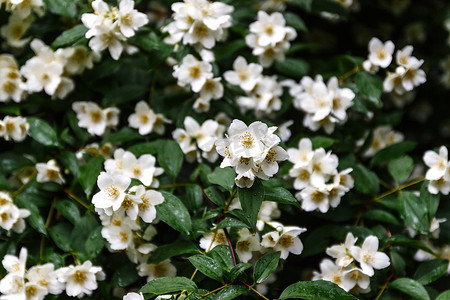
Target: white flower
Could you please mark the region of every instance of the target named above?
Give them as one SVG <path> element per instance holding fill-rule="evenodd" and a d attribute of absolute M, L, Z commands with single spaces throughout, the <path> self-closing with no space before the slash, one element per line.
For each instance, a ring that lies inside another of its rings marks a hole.
<path fill-rule="evenodd" d="M 143 13 L 138 12 L 134 7 L 135 3 L 131 0 L 122 0 L 119 2 L 118 21 L 119 27 L 122 33 L 125 37 L 129 37 L 133 36 L 138 29 L 148 23 L 148 17 Z"/>
<path fill-rule="evenodd" d="M 222 83 L 220 82 L 221 78 L 217 78 L 207 79 L 202 88 L 200 91 L 200 97 L 206 101 L 208 101 L 212 99 L 219 99 L 223 97 L 224 89 Z"/>
<path fill-rule="evenodd" d="M 49 95 L 53 95 L 61 82 L 61 77 L 63 72 L 64 66 L 60 63 L 56 61 L 53 61 L 49 63 L 46 63 L 41 59 L 37 57 L 33 57 L 25 63 L 25 64 L 21 69 L 21 74 L 27 79 L 26 84 L 27 91 L 32 92 L 39 92 L 43 90 Z"/>
<path fill-rule="evenodd" d="M 92 135 L 96 135 L 100 136 L 104 134 L 108 128 L 118 125 L 118 116 L 120 112 L 117 108 L 109 107 L 110 108 L 101 109 L 96 103 L 92 102 L 74 102 L 72 106 L 73 110 L 77 113 L 77 117 L 79 121 L 78 124 L 81 128 L 86 128 L 88 132 Z"/>
<path fill-rule="evenodd" d="M 66 63 L 64 67 L 66 71 L 70 74 L 82 74 L 85 69 L 92 69 L 95 56 L 93 52 L 89 53 L 87 48 L 84 46 L 74 46 L 76 47 L 63 48 L 62 54 L 66 59 Z"/>
<path fill-rule="evenodd" d="M 176 275 L 176 270 L 175 266 L 171 263 L 170 259 L 166 260 L 156 264 L 149 264 L 144 262 L 137 266 L 138 274 L 143 277 L 147 275 L 147 282 L 156 278 L 167 277 L 175 277 Z"/>
<path fill-rule="evenodd" d="M 131 293 L 127 293 L 123 298 L 123 300 L 144 300 L 144 298 L 142 292 L 138 294 L 139 293 L 129 292 Z"/>
<path fill-rule="evenodd" d="M 23 36 L 34 21 L 34 17 L 32 15 L 25 18 L 23 18 L 18 14 L 11 14 L 8 19 L 8 24 L 1 27 L 0 32 L 1 36 L 5 39 L 8 45 L 14 48 L 22 48 L 28 43 L 31 38 L 30 37 L 21 39 Z"/>
<path fill-rule="evenodd" d="M 154 131 L 160 134 L 164 134 L 164 122 L 168 122 L 167 121 L 162 114 L 155 114 L 153 110 L 149 107 L 147 103 L 143 101 L 137 103 L 135 109 L 135 113 L 129 116 L 128 121 L 130 127 L 138 129 L 140 135 L 144 135 L 148 134 Z"/>
<path fill-rule="evenodd" d="M 348 266 L 353 260 L 353 258 L 350 254 L 350 250 L 355 244 L 357 240 L 357 238 L 355 238 L 351 232 L 348 232 L 344 244 L 336 245 L 330 247 L 326 249 L 326 253 L 330 256 L 334 258 L 336 258 L 336 263 L 340 268 L 344 268 Z"/>
<path fill-rule="evenodd" d="M 134 244 L 133 239 L 133 233 L 131 229 L 127 224 L 131 222 L 121 222 L 121 224 L 117 226 L 113 224 L 103 227 L 101 231 L 102 236 L 107 240 L 112 250 L 124 250 Z"/>
<path fill-rule="evenodd" d="M 250 32 L 256 34 L 258 37 L 258 43 L 263 47 L 271 45 L 274 46 L 285 38 L 286 33 L 285 20 L 281 13 L 276 12 L 269 15 L 263 11 L 258 11 L 258 20 L 255 22 L 250 24 L 249 28 Z"/>
<path fill-rule="evenodd" d="M 310 139 L 306 138 L 302 138 L 299 142 L 298 147 L 300 149 L 290 148 L 287 150 L 289 157 L 289 161 L 293 163 L 295 168 L 308 166 L 310 162 L 312 159 L 314 155 L 314 151 L 312 149 L 312 143 Z"/>
<path fill-rule="evenodd" d="M 25 277 L 29 281 L 37 283 L 40 286 L 46 289 L 50 293 L 56 295 L 61 294 L 64 289 L 64 284 L 57 280 L 57 273 L 53 264 L 51 263 L 47 263 L 43 265 L 37 265 L 30 268 L 27 272 Z"/>
<path fill-rule="evenodd" d="M 368 236 L 364 241 L 362 247 L 353 246 L 351 249 L 351 253 L 355 260 L 356 260 L 360 263 L 363 273 L 371 277 L 374 273 L 374 269 L 382 269 L 390 265 L 390 261 L 388 256 L 382 252 L 378 252 L 378 246 L 379 242 L 377 237 L 373 236 Z M 360 286 L 364 289 L 365 287 Z"/>
<path fill-rule="evenodd" d="M 257 234 L 251 234 L 247 228 L 243 228 L 238 232 L 239 236 L 239 238 L 237 242 L 236 243 L 236 252 L 238 255 L 241 262 L 246 263 L 251 259 L 253 255 L 252 252 L 255 251 L 259 251 L 260 249 L 260 245 Z"/>
<path fill-rule="evenodd" d="M 362 65 L 364 70 L 369 73 L 372 74 L 374 74 L 379 71 L 379 66 L 372 64 L 373 63 L 369 60 L 365 60 Z"/>
<path fill-rule="evenodd" d="M 131 180 L 129 177 L 119 174 L 115 173 L 111 173 L 101 172 L 98 178 L 97 183 L 100 191 L 93 196 L 92 201 L 96 208 L 102 208 L 104 209 L 111 208 L 115 211 L 119 209 L 125 197 L 125 191 L 130 184 Z"/>
<path fill-rule="evenodd" d="M 155 206 L 160 204 L 164 202 L 164 198 L 160 192 L 153 190 L 146 190 L 144 186 L 141 185 L 131 189 L 136 191 L 134 195 L 129 194 L 129 198 L 136 199 L 141 202 L 133 209 L 137 210 L 132 214 L 129 214 L 129 208 L 126 213 L 130 216 L 131 219 L 136 219 L 135 215 L 139 215 L 145 223 L 152 223 L 156 216 L 156 211 Z"/>
<path fill-rule="evenodd" d="M 25 284 L 23 276 L 21 276 L 13 274 L 7 274 L 0 282 L 0 291 L 4 296 L 1 297 L 4 299 L 26 299 L 25 290 L 24 288 Z"/>
<path fill-rule="evenodd" d="M 0 124 L 0 136 L 3 136 L 4 139 L 8 141 L 12 139 L 17 142 L 23 141 L 26 137 L 28 133 L 29 128 L 29 124 L 27 123 L 26 119 L 20 116 L 15 117 L 7 115 Z"/>
<path fill-rule="evenodd" d="M 314 277 L 313 280 L 324 280 L 332 282 L 340 286 L 342 285 L 343 279 L 343 268 L 340 266 L 335 264 L 332 260 L 328 259 L 323 259 L 319 265 L 321 273 L 315 275 L 315 279 Z"/>
<path fill-rule="evenodd" d="M 426 173 L 425 178 L 428 180 L 437 180 L 443 177 L 449 167 L 448 155 L 448 151 L 445 146 L 441 146 L 439 150 L 439 154 L 433 151 L 428 151 L 424 153 L 423 159 L 425 163 L 430 169 Z"/>
<path fill-rule="evenodd" d="M 215 246 L 220 245 L 224 245 L 228 242 L 227 241 L 225 233 L 223 229 L 218 229 L 217 231 L 205 233 L 199 242 L 199 246 L 207 252 L 214 248 Z"/>
<path fill-rule="evenodd" d="M 392 60 L 392 55 L 395 47 L 391 40 L 383 44 L 378 38 L 372 38 L 369 42 L 369 54 L 368 58 L 373 65 L 378 66 L 385 68 L 389 66 Z"/>
<path fill-rule="evenodd" d="M 28 252 L 26 248 L 22 247 L 20 251 L 19 256 L 19 257 L 12 255 L 8 255 L 10 254 L 5 255 L 2 261 L 2 264 L 6 271 L 10 274 L 16 275 L 22 277 L 23 277 L 25 273 L 27 256 Z"/>
<path fill-rule="evenodd" d="M 289 253 L 292 253 L 297 255 L 301 253 L 303 249 L 303 245 L 298 236 L 300 234 L 306 231 L 306 228 L 302 228 L 295 226 L 282 226 L 281 224 L 282 228 L 282 232 L 276 231 L 269 232 L 263 235 L 261 245 L 267 248 L 273 248 L 274 251 L 281 251 L 280 258 L 285 259 L 288 257 Z"/>
<path fill-rule="evenodd" d="M 39 15 L 37 16 L 42 16 L 44 13 L 44 4 L 43 0 L 9 0 L 9 2 L 7 6 L 7 10 L 11 11 L 18 14 L 20 17 L 25 18 L 29 16 L 32 12 L 34 12 Z"/>
<path fill-rule="evenodd" d="M 261 78 L 263 69 L 261 65 L 255 64 L 253 63 L 247 64 L 246 60 L 242 56 L 238 56 L 233 63 L 234 71 L 225 71 L 224 76 L 225 80 L 234 85 L 239 85 L 244 91 L 249 92 L 254 88 L 260 78 Z"/>
<path fill-rule="evenodd" d="M 45 182 L 52 181 L 60 184 L 64 184 L 65 181 L 61 174 L 60 169 L 57 165 L 55 160 L 53 159 L 51 160 L 50 160 L 46 163 L 37 163 L 36 165 L 37 175 L 37 179 L 36 177 L 37 182 Z"/>
<path fill-rule="evenodd" d="M 430 223 L 430 225 L 429 232 L 432 234 L 433 238 L 437 239 L 439 238 L 440 228 L 439 229 L 440 225 L 438 224 L 446 222 L 448 220 L 445 218 L 435 218 L 434 216 Z"/>
<path fill-rule="evenodd" d="M 58 280 L 61 282 L 66 284 L 66 292 L 68 296 L 77 297 L 82 297 L 85 295 L 91 295 L 93 291 L 97 289 L 98 285 L 96 280 L 104 280 L 105 275 L 100 267 L 93 266 L 90 261 L 85 261 L 82 265 L 65 267 L 58 270 Z"/>
<path fill-rule="evenodd" d="M 47 289 L 38 284 L 34 282 L 26 282 L 24 288 L 26 299 L 35 300 L 43 300 L 44 298 L 48 293 Z"/>
<path fill-rule="evenodd" d="M 374 155 L 378 151 L 390 145 L 403 141 L 404 137 L 400 132 L 395 131 L 389 126 L 378 126 L 373 132 L 372 137 L 372 141 L 369 147 L 364 154 L 364 156 L 369 157 Z"/>
<path fill-rule="evenodd" d="M 370 283 L 370 277 L 363 272 L 362 273 L 362 269 L 354 268 L 344 272 L 342 283 L 340 286 L 346 291 L 350 291 L 352 289 L 357 285 L 358 287 L 362 289 L 366 289 L 369 287 Z"/>
<path fill-rule="evenodd" d="M 184 57 L 182 63 L 178 66 L 174 66 L 173 76 L 178 79 L 178 85 L 182 86 L 191 85 L 192 91 L 195 92 L 199 92 L 202 88 L 208 79 L 213 79 L 212 65 L 206 62 L 200 61 L 196 59 L 193 55 L 189 54 Z"/>

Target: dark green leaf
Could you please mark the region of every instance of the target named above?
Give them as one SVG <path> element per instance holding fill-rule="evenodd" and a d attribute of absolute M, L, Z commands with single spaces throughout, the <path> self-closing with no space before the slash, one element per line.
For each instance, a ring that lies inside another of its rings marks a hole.
<path fill-rule="evenodd" d="M 358 89 L 361 94 L 371 102 L 377 106 L 377 107 L 381 107 L 381 103 L 380 98 L 383 91 L 383 82 L 379 76 L 369 74 L 369 73 L 361 71 L 356 74 L 355 78 L 355 82 Z"/>
<path fill-rule="evenodd" d="M 41 144 L 46 146 L 50 146 L 57 147 L 59 146 L 57 134 L 53 128 L 46 122 L 41 119 L 35 118 L 27 118 L 27 122 L 28 122 L 30 126 L 29 133 L 32 138 Z"/>
<path fill-rule="evenodd" d="M 450 290 L 448 290 L 444 292 L 440 294 L 439 294 L 435 300 L 450 300 Z"/>
<path fill-rule="evenodd" d="M 276 252 L 266 254 L 260 258 L 258 260 L 255 265 L 254 272 L 254 279 L 257 284 L 264 282 L 276 269 L 278 265 L 280 257 L 281 252 L 278 251 Z"/>
<path fill-rule="evenodd" d="M 390 288 L 393 288 L 398 290 L 408 295 L 420 300 L 430 300 L 430 298 L 427 292 L 423 286 L 423 285 L 416 281 L 412 279 L 408 278 L 399 278 L 394 281 L 390 284 Z"/>
<path fill-rule="evenodd" d="M 279 203 L 294 205 L 298 207 L 298 208 L 302 208 L 297 200 L 289 191 L 284 188 L 280 187 L 272 188 L 267 188 L 267 186 L 264 190 L 264 199 L 268 201 L 273 201 Z"/>
<path fill-rule="evenodd" d="M 49 229 L 49 234 L 52 239 L 59 248 L 64 251 L 69 252 L 72 250 L 71 247 L 71 235 L 73 228 L 69 223 L 63 222 L 61 222 L 50 228 Z"/>
<path fill-rule="evenodd" d="M 328 148 L 332 146 L 334 144 L 340 142 L 337 140 L 329 137 L 321 136 L 317 136 L 311 139 L 313 149 L 322 148 Z"/>
<path fill-rule="evenodd" d="M 378 151 L 374 156 L 371 161 L 370 165 L 372 166 L 398 158 L 402 156 L 406 153 L 414 149 L 417 143 L 409 141 L 404 141 L 406 142 L 400 142 L 389 146 L 385 148 Z"/>
<path fill-rule="evenodd" d="M 287 12 L 283 14 L 286 21 L 287 25 L 292 27 L 297 30 L 307 32 L 308 30 L 305 24 L 301 18 L 296 14 L 289 12 Z"/>
<path fill-rule="evenodd" d="M 183 203 L 179 198 L 168 192 L 162 191 L 162 194 L 165 200 L 163 203 L 156 206 L 157 214 L 158 218 L 170 226 L 184 234 L 189 235 L 192 227 L 191 220 L 189 213 L 187 209 Z"/>
<path fill-rule="evenodd" d="M 388 164 L 388 170 L 391 175 L 395 180 L 397 183 L 401 183 L 405 181 L 409 176 L 414 166 L 414 163 L 412 158 L 408 156 L 404 156 L 391 161 Z"/>
<path fill-rule="evenodd" d="M 379 193 L 379 181 L 377 175 L 373 172 L 369 170 L 361 164 L 355 164 L 353 167 L 352 176 L 354 177 L 354 181 L 355 189 L 364 194 L 375 195 Z"/>
<path fill-rule="evenodd" d="M 184 155 L 180 147 L 176 142 L 171 140 L 167 140 L 162 147 L 162 151 L 158 155 L 158 161 L 161 166 L 169 175 L 175 178 L 178 174 L 181 168 L 184 159 Z"/>
<path fill-rule="evenodd" d="M 109 90 L 103 99 L 102 104 L 103 106 L 107 106 L 116 105 L 128 102 L 135 100 L 140 100 L 148 91 L 148 87 L 140 85 L 134 84 L 128 84 L 130 85 L 120 86 L 114 87 Z"/>
<path fill-rule="evenodd" d="M 141 291 L 139 292 L 157 294 L 155 295 L 170 293 L 183 290 L 192 291 L 198 290 L 196 284 L 192 281 L 184 277 L 179 277 L 169 278 L 165 277 L 163 278 L 157 278 L 150 281 L 139 290 Z"/>
<path fill-rule="evenodd" d="M 214 260 L 222 269 L 222 270 L 229 271 L 234 267 L 234 263 L 231 252 L 228 246 L 224 245 L 217 245 L 212 249 L 208 252 L 206 252 L 206 255 Z"/>
<path fill-rule="evenodd" d="M 44 0 L 45 5 L 47 9 L 51 12 L 55 14 L 69 17 L 73 18 L 75 17 L 77 13 L 77 9 L 76 5 L 77 1 L 71 0 Z"/>
<path fill-rule="evenodd" d="M 434 194 L 429 193 L 428 188 L 429 181 L 426 181 L 422 184 L 420 192 L 420 197 L 421 201 L 425 204 L 428 213 L 428 217 L 430 221 L 434 218 L 438 208 L 440 200 L 440 194 L 432 195 Z"/>
<path fill-rule="evenodd" d="M 237 285 L 231 285 L 224 288 L 218 292 L 212 294 L 205 298 L 205 300 L 228 300 L 235 299 L 241 295 L 247 292 L 248 289 L 246 287 Z"/>
<path fill-rule="evenodd" d="M 283 61 L 276 61 L 275 65 L 275 69 L 282 74 L 293 78 L 299 78 L 303 76 L 308 74 L 309 70 L 309 65 L 306 61 L 299 59 L 288 58 Z"/>
<path fill-rule="evenodd" d="M 213 172 L 207 175 L 208 180 L 213 184 L 215 184 L 219 185 L 223 187 L 227 190 L 232 191 L 235 182 L 234 181 L 236 174 L 232 168 L 228 167 L 224 168 L 216 167 Z"/>
<path fill-rule="evenodd" d="M 428 219 L 428 215 L 427 208 L 424 204 L 422 200 L 412 192 L 408 191 L 402 191 L 398 197 L 399 205 L 399 211 L 406 225 L 415 230 L 423 234 L 428 234 L 429 230 L 430 220 Z"/>
<path fill-rule="evenodd" d="M 29 223 L 29 225 L 35 229 L 35 230 L 44 235 L 47 235 L 47 233 L 44 221 L 39 210 L 37 206 L 22 194 L 18 194 L 20 195 L 15 198 L 15 200 L 19 207 L 28 209 L 30 212 L 30 216 L 24 219 Z"/>
<path fill-rule="evenodd" d="M 264 188 L 260 180 L 257 179 L 251 188 L 238 188 L 238 195 L 241 205 L 241 206 L 246 218 L 248 219 L 251 225 L 252 231 L 255 232 L 256 230 L 256 224 L 259 210 L 264 199 Z"/>
<path fill-rule="evenodd" d="M 34 163 L 30 160 L 22 155 L 13 153 L 3 153 L 1 154 L 0 155 L 0 163 L 1 167 L 0 169 L 0 173 L 9 173 L 24 167 L 34 165 Z"/>
<path fill-rule="evenodd" d="M 79 169 L 78 160 L 73 152 L 65 151 L 67 152 L 62 153 L 59 158 L 61 162 L 64 166 L 66 168 L 71 172 L 74 177 L 77 177 Z"/>
<path fill-rule="evenodd" d="M 220 207 L 223 207 L 225 203 L 225 199 L 222 193 L 217 189 L 213 186 L 207 187 L 209 188 L 204 189 L 204 192 L 212 202 Z"/>
<path fill-rule="evenodd" d="M 51 45 L 51 47 L 55 49 L 64 46 L 71 45 L 80 40 L 81 39 L 85 38 L 85 34 L 88 30 L 84 25 L 80 24 L 79 24 L 61 33 L 54 41 Z"/>
<path fill-rule="evenodd" d="M 390 254 L 391 262 L 396 274 L 401 277 L 404 276 L 405 276 L 406 272 L 405 270 L 406 266 L 405 260 L 403 258 L 399 253 L 395 251 L 391 251 Z"/>
<path fill-rule="evenodd" d="M 159 246 L 155 251 L 151 253 L 151 255 L 149 259 L 149 263 L 155 264 L 163 261 L 174 256 L 185 254 L 194 254 L 199 252 L 198 248 L 191 242 L 178 239 L 174 242 L 170 244 Z"/>
<path fill-rule="evenodd" d="M 98 256 L 101 252 L 104 247 L 105 247 L 106 243 L 105 239 L 102 236 L 101 231 L 103 227 L 101 226 L 100 226 L 90 233 L 85 243 L 85 246 L 86 252 L 89 258 L 92 259 Z"/>
<path fill-rule="evenodd" d="M 79 168 L 79 173 L 78 180 L 83 188 L 84 191 L 87 197 L 89 198 L 96 183 L 99 175 L 103 167 L 104 158 L 101 155 L 96 157 L 92 158 L 84 165 Z"/>
<path fill-rule="evenodd" d="M 188 209 L 196 209 L 200 208 L 203 202 L 203 195 L 201 187 L 198 185 L 188 185 L 187 187 L 186 185 L 187 203 Z"/>
<path fill-rule="evenodd" d="M 340 15 L 341 17 L 344 16 L 344 17 L 348 15 L 348 9 L 345 9 L 339 2 L 332 0 L 315 0 L 313 1 L 312 2 L 312 11 L 316 13 L 327 12 L 334 14 Z"/>
<path fill-rule="evenodd" d="M 386 211 L 378 209 L 373 209 L 364 213 L 363 217 L 366 219 L 384 222 L 400 226 L 401 224 L 394 215 Z"/>
<path fill-rule="evenodd" d="M 218 45 L 214 48 L 214 52 L 216 61 L 220 61 L 225 58 L 242 49 L 247 47 L 247 46 L 246 42 L 242 39 L 239 39 L 232 41 L 219 45 Z"/>
<path fill-rule="evenodd" d="M 131 146 L 128 150 L 129 151 L 133 153 L 134 155 L 138 156 L 146 154 L 157 154 L 162 148 L 164 144 L 164 140 L 157 140 L 151 142 L 143 143 Z"/>
<path fill-rule="evenodd" d="M 359 299 L 352 295 L 353 294 L 348 293 L 337 285 L 329 281 L 319 280 L 315 281 L 305 281 L 296 283 L 289 286 L 284 290 L 279 298 L 280 300 L 292 298 L 296 299 L 319 300 L 327 300 L 331 299 L 336 300 L 340 300 Z"/>
<path fill-rule="evenodd" d="M 221 266 L 213 259 L 205 255 L 196 255 L 188 258 L 189 260 L 194 266 L 196 268 L 202 273 L 208 277 L 218 281 L 222 281 L 223 272 Z"/>
<path fill-rule="evenodd" d="M 385 240 L 385 244 L 392 244 L 408 246 L 413 248 L 420 249 L 433 254 L 433 251 L 423 242 L 418 240 L 414 240 L 404 236 L 398 235 L 392 235 L 392 236 L 388 238 Z"/>
<path fill-rule="evenodd" d="M 109 134 L 103 139 L 102 144 L 109 143 L 118 143 L 132 141 L 137 139 L 141 139 L 142 137 L 136 130 L 132 129 L 129 127 L 125 127 L 114 133 Z"/>
<path fill-rule="evenodd" d="M 228 217 L 224 219 L 217 225 L 218 230 L 219 229 L 224 228 L 239 228 L 237 229 L 244 228 L 250 228 L 250 226 L 249 226 L 243 222 L 236 219 L 234 218 Z"/>
<path fill-rule="evenodd" d="M 125 287 L 130 285 L 142 278 L 137 274 L 136 267 L 132 264 L 127 263 L 119 266 L 113 276 L 113 280 L 117 280 L 117 285 L 121 287 Z"/>
<path fill-rule="evenodd" d="M 58 201 L 54 203 L 54 207 L 58 210 L 58 212 L 73 224 L 77 223 L 79 221 L 80 217 L 80 213 L 78 208 L 76 204 L 69 200 L 61 200 L 63 201 Z"/>
<path fill-rule="evenodd" d="M 97 219 L 93 214 L 87 214 L 79 219 L 77 223 L 75 224 L 74 228 L 70 237 L 71 243 L 71 248 L 75 251 L 85 254 L 86 250 L 85 245 L 91 233 L 99 227 Z"/>
<path fill-rule="evenodd" d="M 246 270 L 252 267 L 252 264 L 248 263 L 239 263 L 231 269 L 230 274 L 230 281 L 232 281 L 236 280 L 238 276 L 244 272 Z"/>
<path fill-rule="evenodd" d="M 419 266 L 416 271 L 414 275 L 414 279 L 421 284 L 426 285 L 431 283 L 443 276 L 447 270 L 449 265 L 449 261 L 444 259 L 436 259 L 432 260 L 426 261 Z"/>
<path fill-rule="evenodd" d="M 306 11 L 311 13 L 312 5 L 313 0 L 293 0 L 290 2 L 294 5 L 297 5 L 304 9 Z"/>
<path fill-rule="evenodd" d="M 80 141 L 81 144 L 85 144 L 86 142 L 89 138 L 89 133 L 85 130 L 79 127 L 78 123 L 78 119 L 74 113 L 73 112 L 69 112 L 68 114 L 67 112 L 67 119 L 68 117 L 69 124 L 73 131 Z"/>
<path fill-rule="evenodd" d="M 245 215 L 243 211 L 239 209 L 234 209 L 230 211 L 228 211 L 228 215 L 229 214 L 235 217 L 242 222 L 247 225 L 248 228 L 251 228 L 252 225 L 251 225 L 250 221 Z"/>

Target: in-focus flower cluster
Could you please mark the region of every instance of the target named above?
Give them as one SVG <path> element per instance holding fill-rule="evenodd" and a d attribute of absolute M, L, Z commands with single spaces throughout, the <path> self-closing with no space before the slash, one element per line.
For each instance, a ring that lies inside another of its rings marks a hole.
<path fill-rule="evenodd" d="M 11 230 L 17 233 L 22 233 L 25 229 L 26 225 L 24 219 L 30 215 L 30 211 L 27 209 L 18 208 L 14 203 L 12 198 L 11 198 L 10 194 L 4 191 L 0 191 L 0 227 L 9 232 Z"/>
<path fill-rule="evenodd" d="M 336 124 L 344 124 L 347 119 L 347 109 L 352 105 L 355 94 L 350 88 L 340 88 L 337 77 L 331 77 L 326 85 L 324 82 L 322 76 L 318 75 L 315 79 L 307 76 L 303 77 L 298 85 L 291 81 L 284 82 L 289 88 L 289 93 L 294 99 L 293 105 L 297 109 L 306 113 L 303 121 L 303 125 L 311 130 L 316 131 L 323 127 L 326 133 L 331 134 L 334 130 Z"/>
<path fill-rule="evenodd" d="M 326 253 L 336 260 L 324 259 L 320 264 L 320 272 L 315 272 L 313 280 L 325 280 L 330 281 L 338 285 L 345 290 L 357 293 L 366 293 L 370 291 L 370 279 L 375 273 L 374 269 L 378 270 L 386 268 L 390 265 L 389 257 L 384 253 L 378 251 L 379 241 L 377 237 L 373 235 L 366 237 L 361 247 L 355 245 L 357 240 L 352 233 L 348 233 L 344 244 L 336 245 L 327 248 Z"/>
<path fill-rule="evenodd" d="M 194 119 L 189 116 L 184 119 L 184 125 L 185 129 L 177 128 L 172 134 L 173 138 L 177 141 L 184 154 L 186 154 L 186 158 L 188 162 L 192 162 L 196 161 L 201 162 L 203 158 L 211 162 L 215 162 L 218 157 L 215 146 L 216 139 L 222 138 L 225 130 L 225 127 L 214 120 L 207 120 L 201 125 Z"/>
<path fill-rule="evenodd" d="M 426 173 L 425 178 L 430 181 L 428 188 L 429 192 L 433 194 L 443 193 L 441 194 L 448 195 L 450 191 L 450 162 L 448 159 L 448 149 L 444 146 L 439 147 L 439 153 L 430 150 L 425 152 L 423 159 L 425 163 L 429 168 Z"/>
<path fill-rule="evenodd" d="M 338 157 L 330 152 L 325 152 L 324 148 L 312 149 L 312 142 L 307 138 L 302 138 L 299 143 L 299 148 L 289 148 L 287 151 L 289 155 L 289 161 L 294 164 L 289 171 L 289 176 L 294 178 L 294 188 L 301 191 L 294 195 L 301 203 L 302 208 L 306 211 L 312 211 L 317 209 L 324 214 L 329 210 L 330 206 L 334 208 L 338 206 L 342 197 L 353 187 L 354 181 L 351 175 L 348 174 L 353 170 L 350 168 L 338 172 Z"/>
<path fill-rule="evenodd" d="M 228 5 L 221 2 L 214 2 L 206 0 L 186 0 L 183 2 L 177 2 L 172 4 L 173 18 L 175 20 L 165 27 L 163 31 L 168 32 L 169 36 L 164 40 L 168 43 L 177 45 L 181 40 L 183 44 L 193 45 L 198 51 L 202 48 L 210 49 L 214 47 L 217 41 L 223 40 L 226 35 L 227 29 L 231 26 L 232 22 L 231 14 L 234 10 L 233 6 Z"/>
<path fill-rule="evenodd" d="M 91 3 L 94 13 L 86 13 L 82 15 L 81 20 L 85 26 L 89 29 L 86 33 L 86 38 L 90 39 L 89 46 L 94 52 L 99 53 L 108 48 L 110 54 L 113 59 L 118 60 L 124 50 L 130 54 L 137 52 L 136 48 L 126 43 L 127 38 L 134 36 L 136 31 L 141 27 L 148 23 L 148 17 L 143 13 L 139 12 L 134 8 L 135 4 L 133 0 L 120 0 L 118 7 L 110 6 L 105 2 L 101 0 L 96 0 Z"/>
<path fill-rule="evenodd" d="M 88 132 L 92 135 L 96 135 L 100 136 L 108 132 L 110 128 L 118 125 L 119 121 L 119 109 L 114 107 L 110 107 L 102 109 L 94 102 L 90 102 L 80 101 L 72 103 L 72 109 L 76 112 L 78 120 L 78 126 L 82 128 L 86 128 Z"/>
<path fill-rule="evenodd" d="M 228 129 L 228 134 L 225 139 L 218 139 L 215 144 L 217 151 L 224 159 L 219 167 L 225 168 L 231 165 L 237 174 L 235 180 L 237 187 L 251 187 L 256 177 L 266 180 L 278 172 L 278 161 L 283 161 L 288 159 L 288 154 L 282 147 L 278 146 L 280 139 L 275 133 L 277 126 L 269 127 L 263 123 L 258 121 L 252 123 L 248 126 L 242 121 L 235 119 Z"/>
<path fill-rule="evenodd" d="M 29 125 L 24 117 L 18 116 L 8 116 L 3 117 L 3 120 L 0 120 L 0 136 L 7 141 L 13 140 L 15 142 L 20 142 L 24 140 L 27 136 L 29 128 Z"/>
<path fill-rule="evenodd" d="M 106 279 L 101 267 L 93 266 L 89 260 L 85 261 L 82 265 L 63 267 L 56 270 L 54 264 L 50 263 L 32 266 L 30 269 L 26 269 L 27 256 L 28 252 L 26 248 L 22 248 L 18 257 L 9 254 L 4 257 L 2 261 L 3 266 L 8 273 L 0 282 L 0 292 L 3 294 L 2 299 L 30 299 L 41 300 L 45 298 L 47 294 L 59 295 L 65 290 L 68 296 L 77 297 L 89 296 L 98 287 L 97 281 Z"/>
<path fill-rule="evenodd" d="M 258 56 L 260 64 L 265 67 L 269 67 L 275 60 L 282 61 L 285 59 L 285 53 L 290 47 L 290 41 L 294 40 L 297 36 L 295 29 L 289 26 L 286 26 L 286 22 L 282 14 L 278 12 L 275 12 L 270 15 L 263 11 L 258 12 L 257 20 L 249 25 L 250 34 L 246 36 L 246 43 L 252 50 L 253 55 Z"/>

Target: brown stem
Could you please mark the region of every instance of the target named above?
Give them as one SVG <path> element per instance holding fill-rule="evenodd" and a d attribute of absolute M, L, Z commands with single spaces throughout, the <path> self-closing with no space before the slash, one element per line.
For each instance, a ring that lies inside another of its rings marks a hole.
<path fill-rule="evenodd" d="M 66 189 L 64 191 L 69 197 L 77 202 L 88 210 L 90 210 L 90 209 L 89 205 L 88 205 L 76 197 L 70 190 Z"/>
<path fill-rule="evenodd" d="M 255 293 L 262 298 L 266 300 L 271 300 L 269 299 L 263 295 L 251 286 L 244 282 L 241 282 Z"/>
<path fill-rule="evenodd" d="M 389 283 L 393 276 L 392 272 L 389 277 L 387 279 L 379 293 L 375 299 L 376 300 L 378 300 L 381 296 Z"/>

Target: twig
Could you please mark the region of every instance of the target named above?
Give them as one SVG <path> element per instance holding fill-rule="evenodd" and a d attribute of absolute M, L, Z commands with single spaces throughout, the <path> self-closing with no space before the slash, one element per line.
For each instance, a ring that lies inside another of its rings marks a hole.
<path fill-rule="evenodd" d="M 387 279 L 379 293 L 375 299 L 376 300 L 378 300 L 381 296 L 389 283 L 393 276 L 393 274 L 390 274 L 390 275 Z"/>
<path fill-rule="evenodd" d="M 235 253 L 232 245 L 230 237 L 228 233 L 228 230 L 225 228 L 223 228 L 228 244 L 232 257 L 234 265 L 236 266 L 237 264 Z"/>
<path fill-rule="evenodd" d="M 339 83 L 343 83 L 346 79 L 353 75 L 357 73 L 361 70 L 362 66 L 358 66 L 360 65 L 357 66 L 351 70 L 338 77 Z"/>
<path fill-rule="evenodd" d="M 47 218 L 44 226 L 47 230 L 49 226 L 53 216 L 54 210 L 54 205 L 55 199 L 54 199 L 51 204 Z M 44 248 L 44 244 L 46 236 L 44 235 L 42 235 L 40 245 L 40 260 L 42 260 L 43 256 Z"/>
<path fill-rule="evenodd" d="M 201 295 L 200 299 L 204 298 L 208 296 L 209 296 L 209 295 L 221 290 L 226 287 L 232 284 L 233 283 L 228 283 L 218 288 L 203 295 Z"/>
<path fill-rule="evenodd" d="M 255 293 L 262 298 L 266 300 L 271 300 L 269 299 L 263 295 L 251 286 L 244 282 L 241 282 Z"/>
<path fill-rule="evenodd" d="M 424 181 L 426 179 L 424 178 L 420 178 L 413 181 L 396 187 L 380 195 L 375 197 L 372 201 L 376 202 L 385 197 L 392 194 L 409 187 Z"/>
<path fill-rule="evenodd" d="M 87 209 L 88 210 L 90 210 L 90 207 L 85 203 L 79 199 L 72 193 L 68 189 L 64 189 L 64 192 L 71 198 L 76 201 L 81 205 Z"/>
<path fill-rule="evenodd" d="M 33 175 L 30 176 L 30 179 L 17 190 L 15 192 L 11 193 L 11 197 L 14 198 L 19 194 L 32 182 L 32 178 L 35 174 L 37 172 L 33 172 Z"/>

